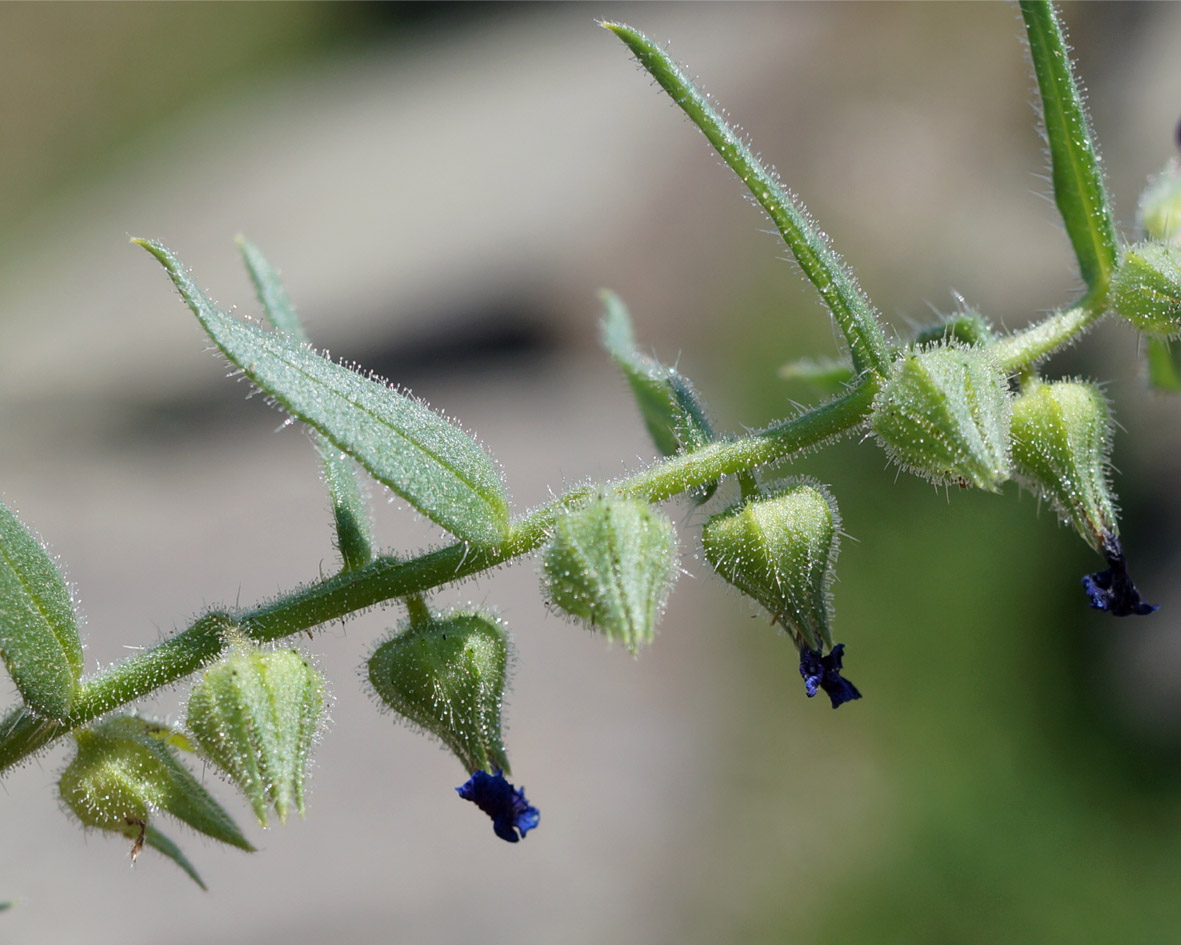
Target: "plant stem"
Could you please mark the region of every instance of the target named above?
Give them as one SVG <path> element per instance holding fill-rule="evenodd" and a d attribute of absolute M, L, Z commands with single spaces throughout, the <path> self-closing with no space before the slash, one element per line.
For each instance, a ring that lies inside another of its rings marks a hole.
<path fill-rule="evenodd" d="M 1106 313 L 1105 291 L 1090 294 L 1073 307 L 1053 314 L 1023 330 L 997 340 L 990 348 L 1000 367 L 1008 373 L 1018 373 L 1032 366 L 1045 357 L 1077 339 L 1083 331 Z"/>
<path fill-rule="evenodd" d="M 594 486 L 580 486 L 512 522 L 504 542 L 496 548 L 479 548 L 460 542 L 406 561 L 383 555 L 363 566 L 307 586 L 254 609 L 235 614 L 209 613 L 175 636 L 82 682 L 68 718 L 59 722 L 40 720 L 21 705 L 0 721 L 0 771 L 4 771 L 71 730 L 166 685 L 173 684 L 217 658 L 227 644 L 227 629 L 258 642 L 273 641 L 339 619 L 389 600 L 419 594 L 484 571 L 537 549 L 545 542 L 558 516 L 592 499 L 600 490 Z M 691 452 L 680 454 L 609 486 L 615 494 L 662 501 L 693 488 L 776 461 L 831 440 L 860 425 L 869 413 L 877 387 L 877 380 L 869 375 L 843 395 L 797 417 L 733 441 L 713 442 Z"/>

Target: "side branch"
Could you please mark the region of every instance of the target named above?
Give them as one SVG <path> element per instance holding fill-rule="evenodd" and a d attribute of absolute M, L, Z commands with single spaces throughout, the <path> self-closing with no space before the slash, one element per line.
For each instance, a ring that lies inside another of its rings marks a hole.
<path fill-rule="evenodd" d="M 384 602 L 421 593 L 472 576 L 537 549 L 545 542 L 557 517 L 598 495 L 596 486 L 578 487 L 515 521 L 499 548 L 480 548 L 460 542 L 407 561 L 385 556 L 237 615 L 220 612 L 205 615 L 181 633 L 82 682 L 70 717 L 58 723 L 37 718 L 21 705 L 0 721 L 0 773 L 68 732 L 164 686 L 177 682 L 217 658 L 226 644 L 224 631 L 228 628 L 262 643 L 299 633 Z M 870 375 L 844 395 L 798 417 L 734 441 L 712 443 L 692 452 L 682 453 L 610 486 L 615 492 L 657 502 L 728 475 L 735 475 L 818 445 L 862 424 L 869 411 L 878 384 Z"/>

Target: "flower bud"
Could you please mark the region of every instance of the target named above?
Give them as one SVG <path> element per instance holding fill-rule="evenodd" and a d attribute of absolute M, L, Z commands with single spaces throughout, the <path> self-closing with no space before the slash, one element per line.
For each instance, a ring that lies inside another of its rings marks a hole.
<path fill-rule="evenodd" d="M 155 829 L 150 822 L 155 811 L 161 810 L 216 840 L 253 852 L 253 848 L 221 807 L 179 761 L 176 747 L 188 747 L 183 736 L 166 727 L 134 716 L 119 716 L 74 733 L 78 751 L 59 779 L 60 798 L 84 825 L 112 831 L 133 839 L 133 860 L 145 843 L 177 862 L 204 889 L 199 877 L 174 844 Z"/>
<path fill-rule="evenodd" d="M 702 531 L 704 555 L 719 575 L 762 605 L 789 632 L 800 651 L 800 671 L 809 698 L 821 688 L 829 695 L 833 708 L 862 696 L 854 685 L 840 676 L 844 646 L 832 644 L 830 587 L 834 577 L 840 522 L 835 500 L 824 487 L 807 480 L 793 480 L 783 484 L 773 495 L 751 497 L 708 520 Z"/>
<path fill-rule="evenodd" d="M 1010 400 L 1004 375 L 984 348 L 949 344 L 907 349 L 897 358 L 875 399 L 869 425 L 893 460 L 904 469 L 938 483 L 970 484 L 996 493 L 1009 476 L 1008 452 Z"/>
<path fill-rule="evenodd" d="M 1070 524 L 1094 550 L 1102 552 L 1106 536 L 1118 534 L 1117 517 L 1108 480 L 1111 439 L 1111 421 L 1106 401 L 1097 386 L 1079 381 L 1037 383 L 1013 400 L 1011 428 L 1012 456 L 1015 476 L 1041 499 L 1049 501 L 1061 519 Z"/>
<path fill-rule="evenodd" d="M 1181 164 L 1174 158 L 1158 178 L 1157 177 L 1141 195 L 1137 217 L 1141 227 L 1147 239 L 1175 243 L 1181 241 Z"/>
<path fill-rule="evenodd" d="M 1111 307 L 1118 314 L 1127 319 L 1139 330 L 1158 337 L 1179 337 L 1181 331 L 1181 250 L 1162 243 L 1141 243 L 1129 248 L 1124 255 L 1114 277 L 1111 295 Z"/>
<path fill-rule="evenodd" d="M 1109 569 L 1084 577 L 1082 583 L 1092 607 L 1120 616 L 1151 613 L 1156 607 L 1143 601 L 1129 576 L 1123 551 L 1118 536 L 1118 519 L 1108 478 L 1112 426 L 1105 400 L 1096 386 L 1076 380 L 1034 384 L 1014 400 L 1012 418 L 1012 455 L 1015 474 L 1026 487 L 1052 504 L 1062 521 L 1070 523 L 1085 541 L 1108 561 Z"/>
<path fill-rule="evenodd" d="M 830 592 L 838 552 L 840 519 L 835 501 L 825 488 L 808 481 L 794 481 L 770 496 L 756 496 L 712 517 L 702 529 L 704 556 L 721 577 L 766 608 L 792 635 L 800 647 L 815 650 L 832 645 L 830 626 Z"/>
<path fill-rule="evenodd" d="M 293 650 L 262 651 L 241 642 L 230 656 L 208 669 L 189 697 L 186 726 L 203 755 L 215 764 L 241 791 L 250 803 L 261 826 L 268 826 L 267 809 L 271 806 L 283 823 L 292 807 L 303 817 L 305 781 L 311 750 L 325 715 L 324 679 L 305 657 Z"/>
<path fill-rule="evenodd" d="M 974 345 L 985 344 L 992 340 L 993 334 L 990 325 L 982 315 L 970 307 L 962 297 L 956 294 L 959 310 L 953 314 L 942 318 L 940 322 L 919 332 L 914 340 L 916 345 L 923 346 L 939 343 L 958 343 L 964 345 Z"/>
<path fill-rule="evenodd" d="M 588 505 L 559 517 L 543 555 L 544 591 L 552 605 L 635 652 L 640 645 L 651 642 L 658 617 L 662 611 L 676 571 L 676 531 L 668 518 L 642 500 L 616 497 L 598 497 Z"/>
<path fill-rule="evenodd" d="M 392 710 L 440 741 L 453 751 L 468 772 L 510 770 L 501 735 L 501 709 L 511 649 L 501 620 L 476 611 L 459 611 L 411 622 L 408 627 L 380 645 L 368 661 L 369 679 L 380 700 Z"/>

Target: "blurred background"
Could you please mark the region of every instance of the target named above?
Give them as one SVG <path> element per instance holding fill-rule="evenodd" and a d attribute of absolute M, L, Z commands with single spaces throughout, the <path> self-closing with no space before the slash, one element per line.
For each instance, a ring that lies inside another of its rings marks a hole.
<path fill-rule="evenodd" d="M 276 4 L 0 5 L 0 492 L 61 558 L 85 614 L 88 672 L 168 635 L 210 606 L 259 602 L 335 567 L 327 502 L 308 438 L 227 375 L 158 266 L 127 237 L 155 237 L 172 246 L 222 307 L 257 311 L 232 238 L 243 232 L 272 258 L 317 344 L 410 388 L 475 432 L 503 465 L 518 512 L 575 482 L 611 478 L 654 457 L 623 383 L 597 347 L 597 288 L 609 285 L 629 303 L 641 342 L 694 378 L 723 429 L 764 426 L 816 396 L 777 379 L 778 366 L 799 356 L 837 353 L 832 328 L 735 179 L 595 18 L 622 18 L 670 45 L 801 196 L 900 333 L 954 309 L 953 289 L 997 324 L 1011 328 L 1070 299 L 1079 283 L 1048 193 L 1019 18 L 1011 5 L 450 5 Z M 251 835 L 261 852 L 247 857 L 168 826 L 211 888 L 206 894 L 151 850 L 130 871 L 124 840 L 83 833 L 60 811 L 54 784 L 70 753 L 63 744 L 0 781 L 0 902 L 0 942 L 336 942 L 1093 942 L 1170 940 L 1181 916 L 1181 591 L 1174 579 L 1181 547 L 1181 404 L 1145 392 L 1134 333 L 1107 323 L 1049 365 L 1049 373 L 1104 379 L 1118 419 L 1115 462 L 1131 571 L 1158 615 L 1124 622 L 1088 610 L 1078 580 L 1101 563 L 1028 495 L 947 494 L 889 468 L 877 447 L 851 440 L 792 466 L 831 485 L 847 530 L 835 589 L 837 638 L 864 699 L 837 712 L 804 697 L 791 645 L 696 560 L 697 509 L 669 506 L 682 531 L 683 571 L 656 644 L 637 659 L 544 611 L 532 561 L 441 593 L 437 600 L 497 606 L 513 628 L 518 656 L 506 738 L 516 777 L 542 811 L 541 828 L 510 848 L 452 790 L 467 776 L 451 756 L 374 709 L 357 672 L 400 611 L 379 609 L 303 641 L 334 684 L 333 723 L 318 753 L 307 820 Z M 1065 7 L 1123 232 L 1133 238 L 1137 194 L 1169 157 L 1181 99 L 1181 5 L 1103 4 Z M 444 537 L 377 488 L 371 489 L 381 546 L 410 552 Z M 139 708 L 177 721 L 183 687 Z M 247 827 L 250 812 L 208 771 L 204 778 Z"/>

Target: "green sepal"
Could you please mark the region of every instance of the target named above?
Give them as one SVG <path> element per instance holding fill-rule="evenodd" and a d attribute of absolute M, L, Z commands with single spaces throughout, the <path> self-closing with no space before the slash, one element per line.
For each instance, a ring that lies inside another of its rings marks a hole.
<path fill-rule="evenodd" d="M 1151 389 L 1172 394 L 1181 393 L 1181 345 L 1172 345 L 1166 340 L 1149 336 L 1145 341 L 1146 380 Z"/>
<path fill-rule="evenodd" d="M 305 782 L 312 749 L 325 716 L 324 678 L 297 650 L 262 651 L 242 641 L 227 658 L 209 668 L 193 689 L 188 700 L 186 726 L 202 755 L 214 763 L 246 795 L 261 826 L 268 827 L 267 810 L 272 807 L 283 823 L 292 809 L 304 816 Z"/>
<path fill-rule="evenodd" d="M 336 542 L 345 570 L 352 570 L 367 564 L 373 557 L 370 516 L 356 478 L 356 462 L 319 434 L 315 434 L 315 443 L 322 463 L 324 479 L 329 489 L 336 533 Z M 266 258 L 254 244 L 239 236 L 237 241 L 257 296 L 267 318 L 276 329 L 302 344 L 309 343 L 309 339 L 277 273 Z"/>
<path fill-rule="evenodd" d="M 603 346 L 624 374 L 630 386 L 647 429 L 655 445 L 663 456 L 671 456 L 684 450 L 692 450 L 712 442 L 716 438 L 709 422 L 704 404 L 688 378 L 675 369 L 638 350 L 630 317 L 622 299 L 608 290 L 601 290 L 600 296 L 606 310 L 601 323 L 601 334 Z M 693 492 L 699 504 L 709 499 L 718 486 L 716 482 Z"/>
<path fill-rule="evenodd" d="M 854 379 L 855 374 L 851 363 L 846 360 L 823 357 L 817 358 L 805 357 L 782 366 L 778 373 L 781 379 L 805 382 L 821 393 L 828 394 L 840 393 Z"/>
<path fill-rule="evenodd" d="M 955 313 L 944 318 L 936 324 L 919 331 L 914 340 L 914 346 L 926 346 L 938 343 L 971 346 L 987 344 L 993 340 L 993 331 L 987 320 L 980 314 L 967 306 L 960 297 L 961 309 Z"/>
<path fill-rule="evenodd" d="M 203 890 L 207 890 L 207 887 L 193 866 L 174 841 L 167 837 L 150 824 L 145 824 L 143 832 L 144 844 L 172 860 Z"/>
<path fill-rule="evenodd" d="M 1035 383 L 1014 400 L 1012 411 L 1012 458 L 1015 477 L 1033 493 L 1050 502 L 1062 521 L 1069 523 L 1094 550 L 1105 555 L 1112 538 L 1118 536 L 1118 518 L 1108 478 L 1112 423 L 1105 398 L 1095 385 L 1079 381 L 1058 381 L 1050 383 Z"/>
<path fill-rule="evenodd" d="M 552 606 L 625 646 L 634 654 L 641 645 L 650 643 L 676 573 L 677 543 L 675 529 L 667 517 L 642 500 L 599 496 L 585 506 L 558 517 L 542 557 L 544 593 Z"/>
<path fill-rule="evenodd" d="M 254 850 L 230 817 L 180 761 L 172 744 L 174 732 L 167 726 L 134 716 L 117 716 L 73 733 L 78 750 L 59 778 L 59 792 L 64 803 L 84 825 L 114 832 L 134 840 L 136 848 L 145 842 L 177 861 L 200 885 L 196 873 L 170 841 L 153 831 L 152 817 L 159 809 L 211 838 L 250 852 Z"/>
<path fill-rule="evenodd" d="M 1148 242 L 1129 247 L 1125 252 L 1114 278 L 1111 296 L 1111 308 L 1141 331 L 1154 337 L 1175 338 L 1181 334 L 1181 249 L 1163 243 Z"/>
<path fill-rule="evenodd" d="M 781 483 L 772 494 L 751 497 L 712 517 L 702 529 L 704 555 L 718 575 L 763 606 L 790 633 L 799 647 L 817 651 L 831 648 L 831 589 L 839 547 L 840 519 L 835 500 L 824 486 L 804 478 Z"/>
<path fill-rule="evenodd" d="M 1181 163 L 1174 157 L 1160 176 L 1153 180 L 1141 195 L 1138 207 L 1137 220 L 1146 238 L 1150 240 L 1165 241 L 1175 244 L 1181 241 Z"/>
<path fill-rule="evenodd" d="M 426 733 L 438 739 L 453 752 L 470 774 L 476 771 L 511 773 L 501 734 L 501 712 L 511 655 L 509 640 L 501 619 L 477 610 L 457 610 L 412 621 L 375 650 L 367 665 L 370 683 L 382 703 Z"/>
<path fill-rule="evenodd" d="M 496 464 L 467 433 L 415 399 L 345 367 L 279 333 L 265 331 L 220 312 L 194 284 L 177 258 L 164 245 L 146 240 L 135 240 L 163 264 L 182 296 L 222 353 L 292 416 L 311 425 L 342 450 L 356 458 L 369 473 L 415 507 L 421 513 L 462 540 L 485 547 L 497 547 L 507 534 L 509 516 L 507 495 Z"/>
<path fill-rule="evenodd" d="M 1009 477 L 1008 445 L 1011 401 L 1005 376 L 985 348 L 952 344 L 907 349 L 899 356 L 875 398 L 869 426 L 893 460 L 904 469 L 937 483 L 970 484 L 995 493 Z"/>
<path fill-rule="evenodd" d="M 4 504 L 0 502 L 0 654 L 27 708 L 41 718 L 60 720 L 67 717 L 79 686 L 83 665 L 83 652 L 69 590 L 60 572 L 42 545 Z"/>

